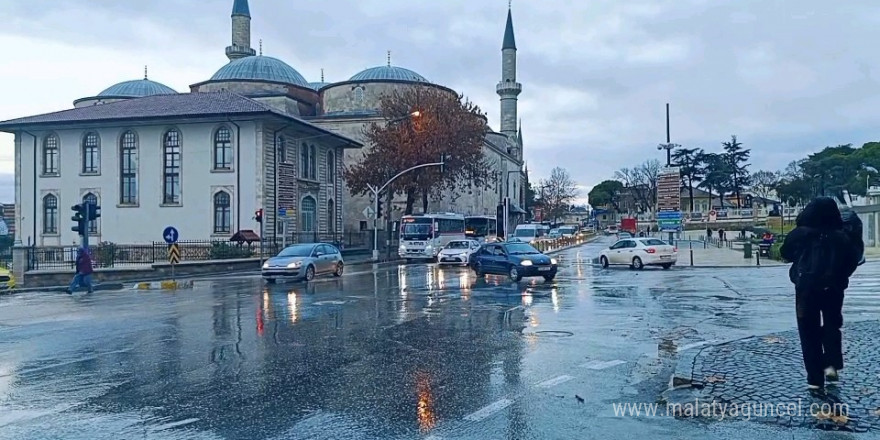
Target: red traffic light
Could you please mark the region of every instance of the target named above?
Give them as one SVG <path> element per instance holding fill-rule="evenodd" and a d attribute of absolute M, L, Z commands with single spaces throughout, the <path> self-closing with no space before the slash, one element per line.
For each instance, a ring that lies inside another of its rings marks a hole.
<path fill-rule="evenodd" d="M 255 213 L 255 218 L 257 222 L 261 223 L 262 221 L 263 213 L 263 209 L 258 209 Z"/>

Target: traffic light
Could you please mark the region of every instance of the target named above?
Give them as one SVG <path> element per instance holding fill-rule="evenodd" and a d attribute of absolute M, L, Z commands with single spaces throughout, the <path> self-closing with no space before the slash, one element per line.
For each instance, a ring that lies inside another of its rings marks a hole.
<path fill-rule="evenodd" d="M 75 214 L 70 218 L 77 224 L 71 228 L 71 230 L 78 233 L 80 236 L 84 235 L 87 230 L 87 222 L 88 214 L 87 209 L 87 204 L 83 203 L 84 204 L 78 204 L 71 207 Z"/>
<path fill-rule="evenodd" d="M 376 219 L 379 219 L 383 217 L 383 202 L 381 193 L 377 193 L 376 196 Z"/>
<path fill-rule="evenodd" d="M 258 209 L 255 213 L 255 218 L 258 223 L 262 223 L 263 217 L 263 209 Z"/>
<path fill-rule="evenodd" d="M 90 203 L 87 204 L 88 208 L 88 215 L 87 217 L 89 221 L 94 221 L 101 217 L 100 208 L 100 207 L 101 206 Z"/>

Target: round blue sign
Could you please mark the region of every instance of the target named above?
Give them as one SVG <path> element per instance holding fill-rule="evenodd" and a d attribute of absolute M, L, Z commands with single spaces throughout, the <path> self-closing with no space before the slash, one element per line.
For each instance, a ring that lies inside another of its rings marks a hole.
<path fill-rule="evenodd" d="M 163 238 L 166 243 L 171 244 L 178 242 L 179 235 L 178 230 L 172 226 L 169 226 L 164 229 L 163 234 Z"/>

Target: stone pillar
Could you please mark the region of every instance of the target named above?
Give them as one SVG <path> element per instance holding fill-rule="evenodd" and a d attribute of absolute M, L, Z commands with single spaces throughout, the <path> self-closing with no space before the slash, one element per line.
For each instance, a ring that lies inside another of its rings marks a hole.
<path fill-rule="evenodd" d="M 13 264 L 12 273 L 16 280 L 16 284 L 20 286 L 25 284 L 25 274 L 29 265 L 28 258 L 30 248 L 26 246 L 13 246 Z"/>

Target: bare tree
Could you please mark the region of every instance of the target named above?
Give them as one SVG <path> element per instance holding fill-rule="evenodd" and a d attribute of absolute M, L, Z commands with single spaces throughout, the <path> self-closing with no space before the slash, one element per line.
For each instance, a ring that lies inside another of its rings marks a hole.
<path fill-rule="evenodd" d="M 750 191 L 756 196 L 761 198 L 768 199 L 773 195 L 777 186 L 781 180 L 780 174 L 769 171 L 759 170 L 751 175 L 750 180 Z"/>
<path fill-rule="evenodd" d="M 653 210 L 657 200 L 657 181 L 661 166 L 659 160 L 653 159 L 644 162 L 632 168 L 623 168 L 615 173 L 615 178 L 623 183 L 626 188 L 625 190 L 633 200 L 634 207 L 639 211 L 645 212 Z"/>
<path fill-rule="evenodd" d="M 578 189 L 576 184 L 567 171 L 560 167 L 555 167 L 551 172 L 549 179 L 545 179 L 540 182 L 542 202 L 547 212 L 547 216 L 555 221 L 566 213 L 569 207 L 578 195 Z"/>

